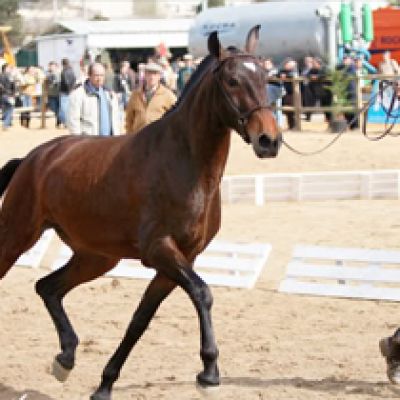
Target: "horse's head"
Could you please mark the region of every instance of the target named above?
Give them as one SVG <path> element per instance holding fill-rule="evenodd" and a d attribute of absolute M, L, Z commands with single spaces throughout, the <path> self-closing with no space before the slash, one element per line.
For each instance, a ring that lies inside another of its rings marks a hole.
<path fill-rule="evenodd" d="M 214 70 L 214 78 L 219 90 L 219 97 L 222 103 L 223 120 L 230 127 L 237 131 L 246 142 L 252 144 L 255 153 L 259 158 L 273 157 L 277 155 L 282 139 L 281 133 L 271 109 L 267 106 L 265 72 L 254 52 L 258 42 L 260 25 L 258 25 L 249 31 L 246 42 L 245 52 L 232 48 L 223 49 L 219 41 L 217 32 L 211 33 L 208 40 L 209 52 L 218 59 L 218 63 Z"/>

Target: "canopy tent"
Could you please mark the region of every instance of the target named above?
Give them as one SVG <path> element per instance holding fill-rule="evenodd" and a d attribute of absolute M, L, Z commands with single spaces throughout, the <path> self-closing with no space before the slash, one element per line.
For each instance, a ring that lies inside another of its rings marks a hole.
<path fill-rule="evenodd" d="M 69 58 L 75 70 L 79 72 L 79 65 L 85 51 L 95 50 L 95 54 L 106 49 L 111 55 L 114 63 L 122 59 L 129 59 L 134 65 L 145 60 L 147 56 L 151 55 L 155 48 L 161 45 L 179 55 L 187 50 L 188 42 L 188 32 L 193 19 L 134 19 L 132 20 L 94 21 L 78 20 L 59 20 L 46 35 L 40 36 L 36 39 L 38 54 L 38 64 L 43 67 L 47 66 L 49 61 L 53 60 L 59 62 L 65 57 Z"/>
<path fill-rule="evenodd" d="M 163 42 L 168 48 L 187 47 L 188 43 L 188 32 L 192 23 L 192 19 L 134 19 L 132 20 L 94 21 L 76 20 L 60 21 L 56 24 L 62 29 L 57 33 L 72 33 L 86 36 L 87 40 L 87 46 L 91 48 L 152 48 Z"/>

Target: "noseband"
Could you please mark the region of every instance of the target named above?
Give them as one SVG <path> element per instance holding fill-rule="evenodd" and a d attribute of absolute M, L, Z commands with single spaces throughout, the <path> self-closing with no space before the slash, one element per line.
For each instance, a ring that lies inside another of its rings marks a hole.
<path fill-rule="evenodd" d="M 247 54 L 239 54 L 234 56 L 230 56 L 224 59 L 213 71 L 218 86 L 221 92 L 229 107 L 235 115 L 236 120 L 238 129 L 237 130 L 240 135 L 246 143 L 250 143 L 250 136 L 247 131 L 247 124 L 252 114 L 257 111 L 261 109 L 270 109 L 271 107 L 265 104 L 257 104 L 249 110 L 242 112 L 232 99 L 227 92 L 222 82 L 219 71 L 220 71 L 225 63 L 230 59 L 238 58 L 240 57 L 248 59 L 249 57 L 254 59 L 257 64 L 258 60 L 254 56 Z"/>

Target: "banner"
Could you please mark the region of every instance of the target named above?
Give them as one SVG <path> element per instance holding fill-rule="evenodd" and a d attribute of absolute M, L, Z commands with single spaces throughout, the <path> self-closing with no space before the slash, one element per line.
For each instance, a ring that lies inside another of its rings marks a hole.
<path fill-rule="evenodd" d="M 394 96 L 394 91 L 395 89 L 393 85 L 388 85 L 382 93 L 383 94 L 378 94 L 379 88 L 379 81 L 375 81 L 372 90 L 370 99 L 375 99 L 368 110 L 367 122 L 372 123 L 379 123 L 383 124 L 387 123 L 392 124 L 393 122 L 398 123 L 400 122 L 400 102 L 398 94 Z M 390 116 L 387 115 L 387 113 L 391 108 Z M 399 92 L 398 88 L 396 92 Z"/>

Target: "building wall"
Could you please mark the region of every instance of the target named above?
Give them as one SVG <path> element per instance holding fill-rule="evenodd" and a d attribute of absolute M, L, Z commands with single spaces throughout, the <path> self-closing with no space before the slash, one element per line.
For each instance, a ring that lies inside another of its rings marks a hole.
<path fill-rule="evenodd" d="M 20 14 L 22 15 L 24 23 L 25 41 L 27 42 L 37 35 L 44 33 L 53 25 L 55 21 L 62 19 L 91 19 L 95 17 L 103 17 L 109 19 L 117 19 L 163 17 L 165 18 L 194 17 L 196 13 L 196 8 L 203 0 L 107 0 L 20 0 Z M 249 3 L 252 0 L 225 0 L 226 5 Z"/>

